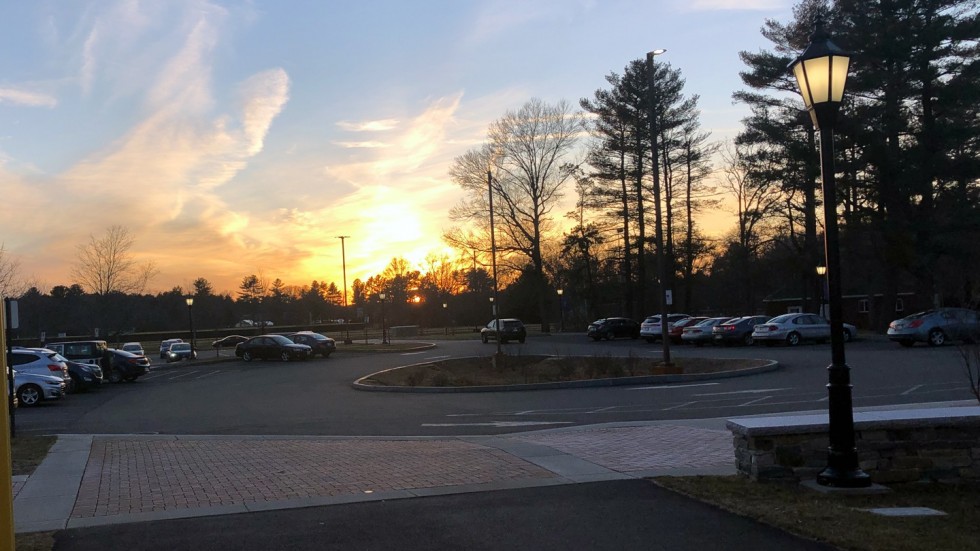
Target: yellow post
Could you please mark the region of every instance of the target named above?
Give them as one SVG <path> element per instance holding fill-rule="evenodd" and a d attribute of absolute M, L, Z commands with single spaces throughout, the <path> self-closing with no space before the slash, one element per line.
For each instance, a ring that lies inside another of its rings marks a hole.
<path fill-rule="evenodd" d="M 10 429 L 9 403 L 11 394 L 8 389 L 7 362 L 5 326 L 6 326 L 5 313 L 6 307 L 0 310 L 0 345 L 3 349 L 0 359 L 2 377 L 0 377 L 0 394 L 3 398 L 2 405 L 0 409 L 0 549 L 15 549 L 12 479 L 12 465 Z"/>

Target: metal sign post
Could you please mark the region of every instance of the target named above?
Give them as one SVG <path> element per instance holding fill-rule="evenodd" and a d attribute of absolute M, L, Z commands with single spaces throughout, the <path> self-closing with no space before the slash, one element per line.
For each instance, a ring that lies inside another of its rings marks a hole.
<path fill-rule="evenodd" d="M 10 482 L 12 474 L 11 439 L 13 435 L 13 426 L 12 407 L 13 403 L 12 382 L 12 376 L 8 363 L 8 354 L 10 347 L 6 333 L 6 321 L 11 314 L 11 300 L 4 298 L 4 311 L 0 316 L 0 343 L 3 343 L 5 350 L 0 362 L 7 376 L 0 378 L 0 391 L 7 400 L 9 408 L 0 408 L 0 426 L 5 426 L 9 423 L 11 429 L 9 435 L 5 434 L 0 437 L 0 480 L 4 483 L 0 485 L 0 548 L 7 549 L 15 549 L 15 538 L 13 508 L 13 490 Z M 13 305 L 14 316 L 10 319 L 16 319 L 16 301 Z"/>

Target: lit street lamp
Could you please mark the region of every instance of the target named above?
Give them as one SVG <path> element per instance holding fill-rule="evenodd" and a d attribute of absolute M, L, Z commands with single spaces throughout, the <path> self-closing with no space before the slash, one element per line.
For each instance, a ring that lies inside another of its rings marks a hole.
<path fill-rule="evenodd" d="M 557 294 L 559 299 L 560 319 L 560 332 L 564 332 L 565 328 L 564 327 L 564 310 L 563 293 L 563 289 L 557 289 Z"/>
<path fill-rule="evenodd" d="M 196 350 L 195 338 L 195 334 L 194 330 L 192 308 L 194 301 L 194 297 L 187 297 L 185 301 L 188 308 L 189 322 L 189 326 L 190 330 L 191 338 L 192 351 Z"/>
<path fill-rule="evenodd" d="M 445 301 L 442 304 L 444 315 L 443 315 L 445 323 L 445 334 L 448 335 L 449 333 L 449 323 L 447 311 L 448 305 Z"/>
<path fill-rule="evenodd" d="M 821 285 L 821 294 L 820 315 L 826 318 L 830 316 L 827 310 L 828 291 L 825 277 L 827 273 L 827 269 L 826 266 L 821 265 L 816 267 L 816 274 L 820 277 Z"/>
<path fill-rule="evenodd" d="M 385 309 L 386 293 L 382 291 L 379 296 L 381 303 L 382 329 L 382 344 L 389 344 L 388 334 L 387 332 L 385 314 Z"/>
<path fill-rule="evenodd" d="M 829 445 L 827 467 L 816 477 L 819 485 L 854 488 L 870 486 L 871 478 L 859 468 L 855 441 L 850 376 L 845 357 L 842 312 L 842 295 L 839 251 L 834 153 L 834 125 L 844 91 L 850 55 L 832 42 L 821 21 L 817 20 L 807 48 L 790 66 L 797 80 L 805 105 L 820 136 L 821 179 L 823 186 L 825 229 L 825 256 L 830 316 L 832 360 L 828 370 Z"/>

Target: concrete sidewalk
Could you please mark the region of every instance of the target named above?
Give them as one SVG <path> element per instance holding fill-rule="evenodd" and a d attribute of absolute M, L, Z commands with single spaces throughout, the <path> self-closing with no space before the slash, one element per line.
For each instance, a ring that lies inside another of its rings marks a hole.
<path fill-rule="evenodd" d="M 336 504 L 638 478 L 660 475 L 735 474 L 732 437 L 721 420 L 635 423 L 566 428 L 496 436 L 458 437 L 296 437 L 109 435 L 60 435 L 47 457 L 30 477 L 14 481 L 15 529 L 18 533 L 158 520 L 265 511 Z"/>

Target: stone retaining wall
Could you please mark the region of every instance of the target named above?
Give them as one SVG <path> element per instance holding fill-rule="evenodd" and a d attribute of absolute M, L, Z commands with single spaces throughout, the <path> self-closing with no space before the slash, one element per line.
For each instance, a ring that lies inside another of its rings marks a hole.
<path fill-rule="evenodd" d="M 855 437 L 860 467 L 877 483 L 924 481 L 956 482 L 965 480 L 980 481 L 980 407 L 937 408 L 936 409 L 854 413 Z M 737 471 L 755 481 L 775 481 L 796 482 L 815 478 L 826 465 L 829 427 L 826 414 L 732 419 L 726 424 L 733 433 Z"/>

